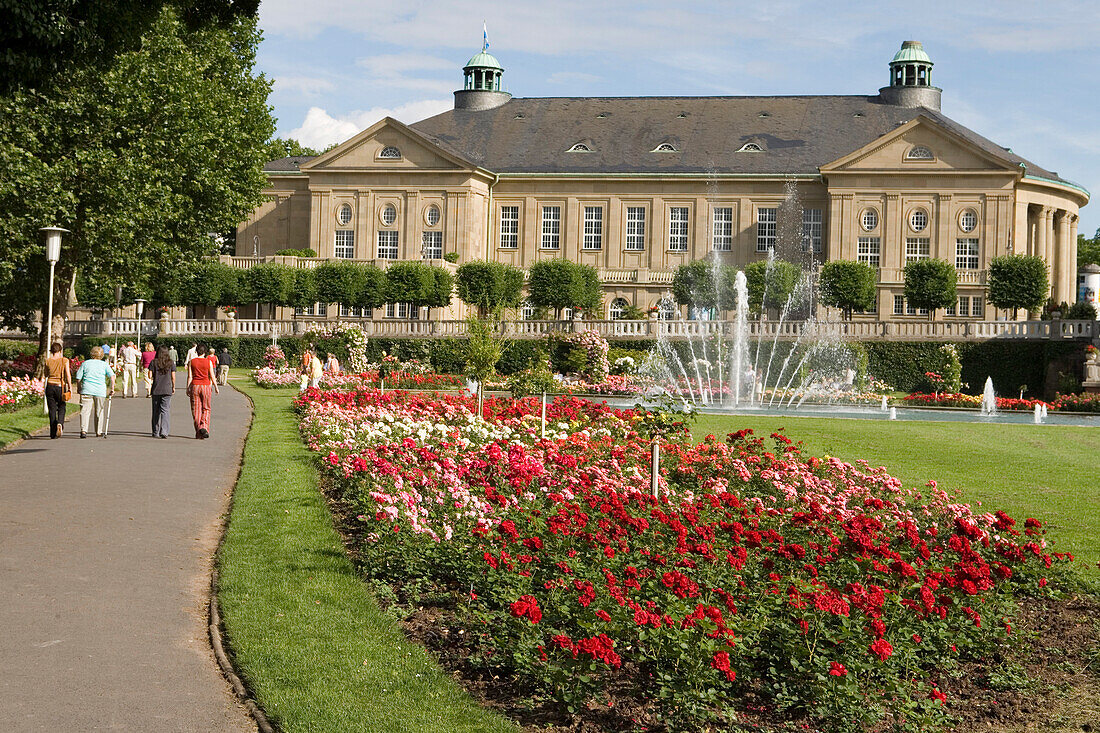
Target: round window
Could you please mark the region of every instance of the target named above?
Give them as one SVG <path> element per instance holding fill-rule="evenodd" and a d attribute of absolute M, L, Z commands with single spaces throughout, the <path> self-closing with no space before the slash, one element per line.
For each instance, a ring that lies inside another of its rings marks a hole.
<path fill-rule="evenodd" d="M 962 231 L 968 233 L 973 231 L 977 227 L 978 221 L 976 213 L 972 210 L 967 210 L 963 211 L 959 218 L 959 226 Z"/>
<path fill-rule="evenodd" d="M 391 226 L 395 223 L 397 216 L 396 208 L 391 204 L 386 204 L 381 211 L 381 221 L 386 226 Z"/>
<path fill-rule="evenodd" d="M 878 223 L 878 213 L 873 209 L 865 209 L 861 216 L 861 224 L 864 230 L 871 231 L 877 227 Z"/>
<path fill-rule="evenodd" d="M 923 209 L 916 209 L 911 214 L 909 218 L 909 223 L 912 230 L 916 232 L 921 232 L 928 226 L 928 215 Z"/>
<path fill-rule="evenodd" d="M 428 226 L 436 226 L 439 222 L 441 217 L 440 210 L 436 205 L 430 205 L 425 212 L 425 219 Z"/>
<path fill-rule="evenodd" d="M 337 210 L 337 220 L 340 225 L 346 225 L 350 223 L 352 219 L 352 209 L 350 205 L 344 202 Z"/>

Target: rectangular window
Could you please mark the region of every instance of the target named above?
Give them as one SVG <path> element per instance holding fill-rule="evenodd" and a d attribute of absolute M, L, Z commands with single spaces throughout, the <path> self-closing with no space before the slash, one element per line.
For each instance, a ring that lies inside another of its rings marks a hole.
<path fill-rule="evenodd" d="M 757 208 L 757 237 L 756 252 L 766 252 L 775 248 L 777 233 L 777 208 Z"/>
<path fill-rule="evenodd" d="M 811 251 L 816 254 L 822 253 L 822 209 L 803 209 L 802 234 L 802 246 L 803 252 L 807 252 Z"/>
<path fill-rule="evenodd" d="M 732 236 L 733 228 L 733 211 L 732 207 L 721 207 L 713 209 L 712 244 L 713 249 L 717 251 L 731 251 L 733 238 Z"/>
<path fill-rule="evenodd" d="M 905 263 L 919 260 L 930 258 L 930 238 L 906 238 L 906 244 Z"/>
<path fill-rule="evenodd" d="M 970 314 L 970 298 L 966 296 L 961 296 L 958 301 L 958 315 L 962 317 L 968 317 Z"/>
<path fill-rule="evenodd" d="M 669 228 L 668 249 L 671 251 L 686 252 L 688 249 L 688 227 L 689 209 L 686 207 L 670 207 L 669 212 Z"/>
<path fill-rule="evenodd" d="M 645 247 L 645 229 L 646 211 L 644 207 L 628 207 L 626 213 L 626 228 L 625 251 L 643 251 Z"/>
<path fill-rule="evenodd" d="M 500 248 L 517 249 L 518 245 L 519 221 L 519 206 L 502 206 L 500 210 Z"/>
<path fill-rule="evenodd" d="M 970 313 L 971 317 L 980 318 L 984 318 L 984 313 L 983 300 L 981 296 L 975 296 L 971 298 L 971 309 Z"/>
<path fill-rule="evenodd" d="M 377 234 L 377 259 L 398 259 L 398 232 L 394 231 L 379 231 Z"/>
<path fill-rule="evenodd" d="M 920 308 L 918 309 L 907 303 L 906 302 L 905 309 L 905 314 L 910 316 L 917 315 L 923 315 L 927 316 L 929 312 L 927 308 Z"/>
<path fill-rule="evenodd" d="M 857 260 L 868 264 L 877 268 L 880 264 L 880 237 L 859 237 L 857 241 Z"/>
<path fill-rule="evenodd" d="M 978 269 L 979 265 L 979 240 L 976 238 L 962 238 L 957 239 L 956 252 L 956 269 Z"/>
<path fill-rule="evenodd" d="M 420 309 L 409 303 L 388 303 L 385 307 L 385 318 L 418 320 Z"/>
<path fill-rule="evenodd" d="M 321 303 L 315 303 L 303 308 L 295 308 L 296 315 L 314 316 L 323 317 L 327 316 L 327 304 Z"/>
<path fill-rule="evenodd" d="M 422 258 L 427 260 L 436 259 L 442 259 L 443 255 L 443 235 L 441 231 L 424 231 L 422 234 Z"/>
<path fill-rule="evenodd" d="M 893 300 L 893 314 L 898 315 L 903 315 L 905 312 L 905 300 L 903 295 L 894 295 Z"/>
<path fill-rule="evenodd" d="M 950 306 L 945 309 L 945 315 L 953 317 L 959 315 L 959 307 L 964 307 L 962 303 L 962 298 L 960 298 L 958 302 Z"/>
<path fill-rule="evenodd" d="M 599 206 L 584 206 L 583 237 L 583 249 L 588 250 L 598 250 L 602 249 L 603 216 L 603 208 Z"/>
<path fill-rule="evenodd" d="M 335 233 L 335 247 L 334 254 L 336 258 L 354 259 L 354 230 L 337 230 Z"/>
<path fill-rule="evenodd" d="M 555 250 L 560 249 L 561 211 L 561 206 L 544 206 L 542 209 L 542 225 L 541 248 Z"/>
<path fill-rule="evenodd" d="M 364 318 L 364 317 L 368 318 L 372 316 L 372 309 L 368 308 L 352 307 L 341 305 L 340 308 L 340 317 Z"/>

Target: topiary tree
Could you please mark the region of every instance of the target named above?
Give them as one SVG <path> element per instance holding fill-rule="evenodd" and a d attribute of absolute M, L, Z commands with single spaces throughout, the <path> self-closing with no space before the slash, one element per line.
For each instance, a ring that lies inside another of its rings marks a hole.
<path fill-rule="evenodd" d="M 388 283 L 386 273 L 376 266 L 361 264 L 360 267 L 363 286 L 356 301 L 351 304 L 357 307 L 374 309 L 386 304 Z"/>
<path fill-rule="evenodd" d="M 933 317 L 936 309 L 953 306 L 957 299 L 957 271 L 949 262 L 936 259 L 921 259 L 908 262 L 904 269 L 904 294 L 908 303 L 914 307 L 928 309 L 930 321 Z"/>
<path fill-rule="evenodd" d="M 435 276 L 431 267 L 421 262 L 408 261 L 394 263 L 385 270 L 387 285 L 386 290 L 388 302 L 401 302 L 408 303 L 418 306 L 425 305 L 432 300 L 436 287 Z"/>
<path fill-rule="evenodd" d="M 833 260 L 822 265 L 819 277 L 819 291 L 822 304 L 841 309 L 846 320 L 851 320 L 852 310 L 870 310 L 875 306 L 877 293 L 877 271 L 867 263 L 845 260 Z"/>
<path fill-rule="evenodd" d="M 297 309 L 304 309 L 310 307 L 319 300 L 314 269 L 300 268 L 294 270 L 294 280 L 289 294 L 288 305 Z"/>
<path fill-rule="evenodd" d="M 744 268 L 750 309 L 758 314 L 762 308 L 781 310 L 785 307 L 801 276 L 801 270 L 797 265 L 783 260 L 776 259 L 770 262 L 762 260 L 751 263 Z"/>
<path fill-rule="evenodd" d="M 456 285 L 459 298 L 468 305 L 478 308 L 479 316 L 483 317 L 488 311 L 500 308 L 514 308 L 519 306 L 522 300 L 523 272 L 518 268 L 503 263 L 482 261 L 473 261 L 461 265 L 456 271 Z"/>
<path fill-rule="evenodd" d="M 579 264 L 563 259 L 549 259 L 534 263 L 531 267 L 528 285 L 530 293 L 529 300 L 534 307 L 545 307 L 552 308 L 557 312 L 565 308 L 583 308 L 592 311 L 598 310 L 602 302 L 602 290 L 597 271 L 592 266 Z"/>
<path fill-rule="evenodd" d="M 433 285 L 430 299 L 423 304 L 435 308 L 446 308 L 450 304 L 455 285 L 455 278 L 450 271 L 443 267 L 435 265 L 428 265 L 433 277 Z"/>
<path fill-rule="evenodd" d="M 351 262 L 324 262 L 314 269 L 315 276 L 317 300 L 324 303 L 335 303 L 345 306 L 350 306 L 359 301 L 364 285 L 364 280 L 361 267 Z"/>
<path fill-rule="evenodd" d="M 247 296 L 248 301 L 259 303 L 264 303 L 274 306 L 284 306 L 289 304 L 292 289 L 295 282 L 295 269 L 280 264 L 268 263 L 260 263 L 246 270 L 242 280 L 242 294 Z"/>
<path fill-rule="evenodd" d="M 1021 307 L 1027 312 L 1039 311 L 1049 295 L 1049 277 L 1047 264 L 1041 256 L 1017 254 L 994 257 L 990 262 L 988 274 L 988 301 L 998 308 L 1011 309 L 1015 320 Z"/>
<path fill-rule="evenodd" d="M 720 274 L 710 260 L 697 260 L 679 266 L 675 272 L 672 283 L 672 294 L 677 303 L 690 308 L 710 309 L 719 307 L 719 291 L 715 276 Z"/>

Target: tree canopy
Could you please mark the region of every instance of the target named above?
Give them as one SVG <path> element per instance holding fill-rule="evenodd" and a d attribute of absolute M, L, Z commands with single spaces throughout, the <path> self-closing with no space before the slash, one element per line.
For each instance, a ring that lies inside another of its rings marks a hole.
<path fill-rule="evenodd" d="M 552 308 L 557 312 L 564 308 L 582 308 L 594 311 L 599 310 L 602 300 L 602 291 L 598 273 L 593 266 L 579 264 L 565 259 L 556 258 L 535 262 L 529 269 L 529 301 L 536 307 Z"/>
<path fill-rule="evenodd" d="M 677 303 L 692 308 L 710 309 L 719 307 L 720 299 L 714 264 L 709 260 L 697 260 L 679 266 L 674 274 L 672 282 L 672 294 Z"/>
<path fill-rule="evenodd" d="M 802 274 L 801 269 L 793 263 L 778 259 L 770 261 L 762 260 L 751 263 L 744 268 L 750 309 L 757 314 L 763 308 L 781 310 L 788 305 L 788 301 L 797 286 Z"/>
<path fill-rule="evenodd" d="M 385 272 L 387 301 L 409 303 L 415 306 L 442 307 L 449 305 L 454 284 L 453 276 L 445 268 L 429 265 L 419 261 L 401 262 L 390 265 Z"/>
<path fill-rule="evenodd" d="M 930 319 L 936 309 L 949 307 L 955 304 L 957 297 L 957 272 L 954 266 L 945 261 L 936 259 L 921 259 L 908 262 L 904 269 L 904 295 L 909 305 L 919 309 L 928 309 Z"/>
<path fill-rule="evenodd" d="M 40 226 L 59 225 L 71 231 L 63 237 L 54 300 L 61 317 L 77 270 L 93 281 L 109 284 L 125 283 L 147 295 L 191 263 L 218 250 L 211 233 L 231 230 L 262 200 L 264 147 L 274 128 L 266 101 L 271 84 L 253 71 L 259 34 L 253 19 L 234 16 L 226 24 L 191 28 L 170 5 L 156 15 L 135 50 L 123 50 L 102 68 L 76 65 L 41 89 L 19 87 L 0 97 L 0 321 L 9 326 L 31 328 L 32 313 L 45 304 L 48 266 L 43 256 Z M 222 0 L 209 0 L 212 9 Z"/>
<path fill-rule="evenodd" d="M 988 276 L 988 300 L 994 307 L 1012 310 L 1014 319 L 1021 307 L 1027 312 L 1039 311 L 1049 296 L 1049 277 L 1047 264 L 1041 256 L 1016 254 L 995 257 L 990 262 Z"/>
<path fill-rule="evenodd" d="M 875 307 L 877 295 L 877 270 L 867 263 L 844 260 L 834 260 L 822 264 L 819 277 L 819 291 L 822 304 L 842 309 L 845 319 L 851 320 L 852 310 L 870 310 Z"/>
<path fill-rule="evenodd" d="M 457 293 L 459 298 L 467 304 L 478 308 L 482 314 L 497 308 L 511 308 L 518 307 L 522 301 L 523 273 L 519 268 L 504 263 L 483 261 L 470 261 L 458 267 L 456 274 Z"/>
<path fill-rule="evenodd" d="M 1077 265 L 1079 268 L 1088 264 L 1095 264 L 1100 265 L 1100 228 L 1098 228 L 1091 239 L 1086 238 L 1084 234 L 1078 234 L 1078 244 Z"/>
<path fill-rule="evenodd" d="M 266 143 L 265 148 L 265 152 L 266 160 L 269 161 L 287 157 L 306 156 L 319 156 L 320 152 L 312 148 L 303 146 L 297 140 L 288 138 L 286 139 L 276 137 Z"/>

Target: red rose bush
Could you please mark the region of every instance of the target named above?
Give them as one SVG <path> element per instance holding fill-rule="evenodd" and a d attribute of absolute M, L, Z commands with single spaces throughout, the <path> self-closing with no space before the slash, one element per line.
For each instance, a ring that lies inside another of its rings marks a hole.
<path fill-rule="evenodd" d="M 360 529 L 357 548 L 367 575 L 425 595 L 406 598 L 417 604 L 446 597 L 461 633 L 451 634 L 471 662 L 513 677 L 578 714 L 625 695 L 639 702 L 666 729 L 688 730 L 797 719 L 827 730 L 943 728 L 949 720 L 952 666 L 988 655 L 1006 640 L 1017 597 L 1057 592 L 1069 557 L 1049 551 L 1040 522 L 1030 518 L 1021 526 L 1002 512 L 976 512 L 935 486 L 907 488 L 881 468 L 807 456 L 781 433 L 766 442 L 745 431 L 693 444 L 655 416 L 563 397 L 548 405 L 546 437 L 542 437 L 539 400 L 486 400 L 482 416 L 469 396 L 309 390 L 297 400 L 303 436 L 319 458 L 327 483 Z M 651 494 L 650 446 L 656 435 L 663 457 L 656 498 Z"/>

